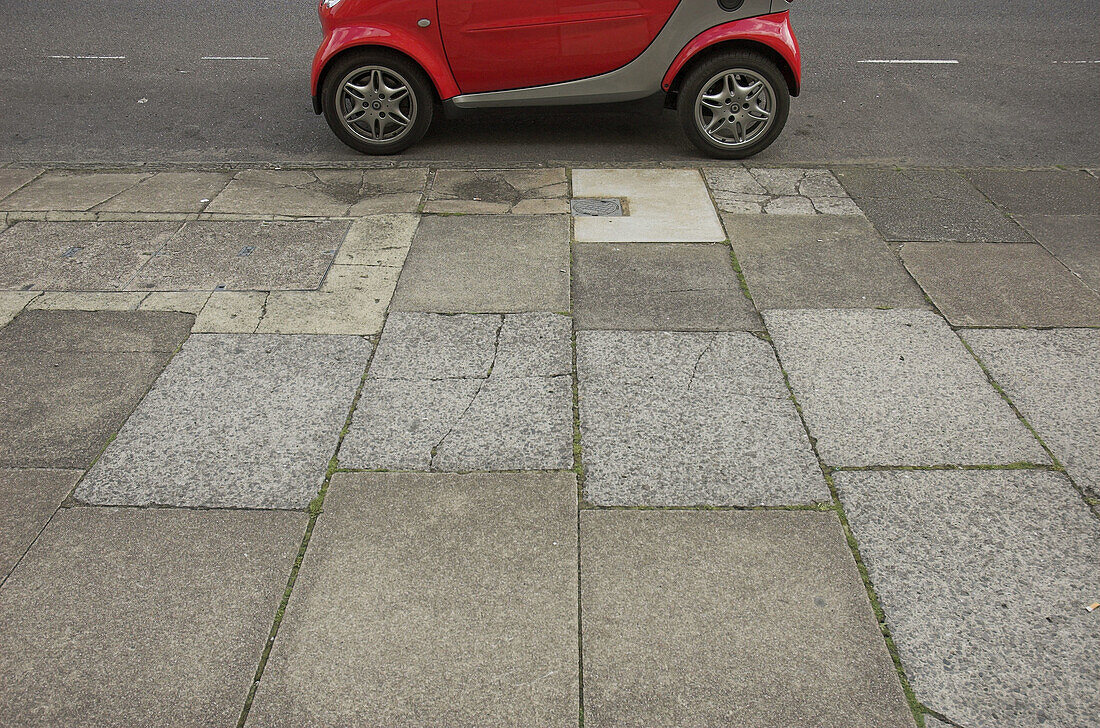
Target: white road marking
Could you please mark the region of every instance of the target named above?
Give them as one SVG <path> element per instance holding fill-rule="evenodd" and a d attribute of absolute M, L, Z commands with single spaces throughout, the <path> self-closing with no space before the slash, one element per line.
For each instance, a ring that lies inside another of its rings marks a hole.
<path fill-rule="evenodd" d="M 87 55 L 51 55 L 47 58 L 56 59 L 85 60 L 122 60 L 126 59 L 126 56 L 109 56 Z"/>
<path fill-rule="evenodd" d="M 202 60 L 225 61 L 249 61 L 270 60 L 270 57 L 231 56 L 207 56 L 200 59 Z"/>
<path fill-rule="evenodd" d="M 949 59 L 871 59 L 867 60 L 861 60 L 857 63 L 866 64 L 892 64 L 915 65 L 927 64 L 930 65 L 952 65 L 959 64 L 959 60 Z"/>
<path fill-rule="evenodd" d="M 1076 60 L 1072 61 L 1053 61 L 1054 64 L 1065 64 L 1069 65 L 1090 64 L 1100 64 L 1100 60 Z"/>

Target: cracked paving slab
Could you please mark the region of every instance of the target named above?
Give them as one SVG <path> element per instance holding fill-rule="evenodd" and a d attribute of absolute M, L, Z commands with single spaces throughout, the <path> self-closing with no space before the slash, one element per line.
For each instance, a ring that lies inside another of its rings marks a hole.
<path fill-rule="evenodd" d="M 566 198 L 568 194 L 568 182 L 565 169 L 559 168 L 542 169 L 496 170 L 437 170 L 423 212 L 430 213 L 487 214 L 560 214 L 569 212 Z"/>
<path fill-rule="evenodd" d="M 457 471 L 566 469 L 572 466 L 571 329 L 569 317 L 554 314 L 456 315 L 393 313 L 387 321 L 352 424 L 340 450 L 342 467 L 368 469 Z"/>
<path fill-rule="evenodd" d="M 107 201 L 152 176 L 151 172 L 135 173 L 57 171 L 45 173 L 15 191 L 0 201 L 0 210 L 17 211 L 87 211 Z"/>
<path fill-rule="evenodd" d="M 704 175 L 720 211 L 735 214 L 814 215 L 863 215 L 861 211 L 829 169 L 724 167 L 726 168 L 704 168 Z"/>
<path fill-rule="evenodd" d="M 371 342 L 361 337 L 197 334 L 191 336 L 78 488 L 75 496 L 82 502 L 100 505 L 157 505 L 240 508 L 306 508 L 319 489 L 371 352 Z"/>
<path fill-rule="evenodd" d="M 0 201 L 33 180 L 41 174 L 42 169 L 21 169 L 8 168 L 4 169 L 0 169 Z"/>
<path fill-rule="evenodd" d="M 1100 713 L 1100 662 L 1100 637 L 1095 616 L 1084 609 L 1100 592 L 1100 523 L 1063 474 L 1040 470 L 974 471 L 840 472 L 833 475 L 850 524 L 917 700 L 967 728 L 999 728 L 1091 725 Z"/>
<path fill-rule="evenodd" d="M 764 312 L 765 324 L 773 338 L 808 427 L 823 460 L 831 466 L 905 466 L 1004 464 L 1022 462 L 1046 464 L 1050 461 L 1040 445 L 994 389 L 972 356 L 942 318 L 926 310 L 776 310 Z"/>
<path fill-rule="evenodd" d="M 207 207 L 207 212 L 220 213 L 317 217 L 338 217 L 385 213 L 416 212 L 429 171 L 416 168 L 372 170 L 246 170 L 239 173 Z"/>
<path fill-rule="evenodd" d="M 581 331 L 577 335 L 580 417 L 585 473 L 585 499 L 599 505 L 694 506 L 701 505 L 780 505 L 829 501 L 830 495 L 769 344 L 746 332 L 700 333 Z"/>

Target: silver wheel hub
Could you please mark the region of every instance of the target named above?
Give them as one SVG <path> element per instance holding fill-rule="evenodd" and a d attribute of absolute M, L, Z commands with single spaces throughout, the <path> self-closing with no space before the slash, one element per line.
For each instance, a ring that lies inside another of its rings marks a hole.
<path fill-rule="evenodd" d="M 773 124 L 776 99 L 775 91 L 767 79 L 753 70 L 741 68 L 725 70 L 716 74 L 704 84 L 695 102 L 695 120 L 699 130 L 717 145 L 728 148 L 744 147 L 754 142 L 766 134 Z"/>
<path fill-rule="evenodd" d="M 402 75 L 391 69 L 380 66 L 365 66 L 353 70 L 342 79 L 337 90 L 337 113 L 343 126 L 354 135 L 368 142 L 377 143 L 396 141 L 410 132 L 418 112 L 416 98 L 409 83 Z"/>

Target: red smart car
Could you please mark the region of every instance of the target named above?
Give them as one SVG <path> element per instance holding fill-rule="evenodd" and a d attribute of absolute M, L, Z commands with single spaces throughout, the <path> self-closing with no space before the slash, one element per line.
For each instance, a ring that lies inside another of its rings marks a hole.
<path fill-rule="evenodd" d="M 668 106 L 677 110 L 686 134 L 704 153 L 721 158 L 746 158 L 766 148 L 780 134 L 789 113 L 790 97 L 799 95 L 801 55 L 787 16 L 788 0 L 322 0 L 319 10 L 324 36 L 312 68 L 313 103 L 340 139 L 353 148 L 369 154 L 391 154 L 404 150 L 424 136 L 440 102 L 462 109 L 581 104 L 633 100 L 664 92 Z"/>

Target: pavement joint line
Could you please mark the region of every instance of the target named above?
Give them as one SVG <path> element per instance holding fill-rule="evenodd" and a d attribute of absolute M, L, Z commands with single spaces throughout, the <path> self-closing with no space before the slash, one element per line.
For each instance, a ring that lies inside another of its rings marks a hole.
<path fill-rule="evenodd" d="M 376 344 L 372 348 L 342 428 L 323 481 L 317 495 L 309 505 L 309 519 L 293 566 L 289 575 L 283 595 L 275 614 L 271 628 L 237 723 L 237 728 L 244 728 L 257 690 L 276 640 L 281 623 L 286 611 L 317 521 L 323 510 L 323 503 L 333 476 L 339 469 L 339 455 L 341 447 L 350 427 L 367 379 L 368 373 L 377 349 Z"/>

